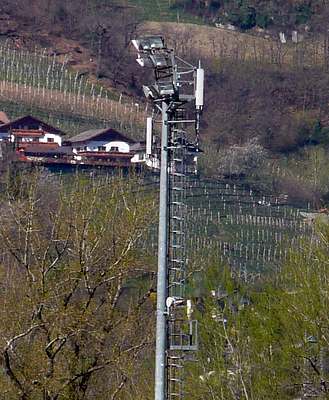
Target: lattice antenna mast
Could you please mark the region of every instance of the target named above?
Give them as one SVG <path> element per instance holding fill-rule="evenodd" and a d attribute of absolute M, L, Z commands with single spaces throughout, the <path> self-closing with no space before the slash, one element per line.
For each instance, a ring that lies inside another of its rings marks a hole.
<path fill-rule="evenodd" d="M 191 301 L 185 295 L 187 261 L 187 228 L 186 182 L 191 169 L 190 159 L 195 159 L 199 150 L 199 127 L 203 104 L 204 72 L 200 64 L 197 68 L 175 55 L 174 51 L 166 46 L 162 36 L 148 36 L 131 41 L 138 52 L 137 62 L 140 66 L 153 68 L 155 75 L 155 83 L 150 86 L 143 86 L 144 95 L 153 103 L 153 116 L 147 119 L 146 148 L 148 160 L 152 162 L 157 160 L 158 149 L 154 146 L 153 133 L 153 123 L 161 123 L 160 172 L 160 186 L 158 258 L 157 299 L 155 389 L 155 400 L 179 400 L 184 398 L 184 362 L 190 353 L 197 350 L 197 321 L 192 320 Z M 194 103 L 192 119 L 188 117 L 188 103 Z M 192 140 L 189 127 L 193 127 L 194 132 Z"/>

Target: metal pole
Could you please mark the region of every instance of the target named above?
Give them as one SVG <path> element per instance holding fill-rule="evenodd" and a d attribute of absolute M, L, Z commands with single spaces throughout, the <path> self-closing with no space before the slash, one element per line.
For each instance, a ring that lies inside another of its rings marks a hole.
<path fill-rule="evenodd" d="M 168 242 L 168 223 L 167 219 L 168 209 L 168 152 L 167 148 L 168 144 L 168 113 L 167 115 L 168 106 L 166 102 L 162 102 L 162 124 L 161 147 L 160 191 L 159 216 L 158 245 L 158 264 L 157 287 L 157 300 L 156 323 L 156 348 L 155 371 L 155 400 L 165 400 L 166 388 L 165 382 L 166 380 L 166 342 L 167 338 L 166 315 L 167 281 L 167 264 Z"/>

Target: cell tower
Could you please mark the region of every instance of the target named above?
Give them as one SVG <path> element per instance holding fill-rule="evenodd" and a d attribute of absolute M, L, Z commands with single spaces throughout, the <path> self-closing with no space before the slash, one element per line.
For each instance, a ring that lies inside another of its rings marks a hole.
<path fill-rule="evenodd" d="M 156 337 L 155 400 L 180 400 L 184 398 L 184 361 L 191 358 L 190 354 L 198 349 L 197 322 L 192 319 L 191 300 L 187 299 L 185 291 L 187 264 L 187 226 L 186 181 L 191 169 L 190 160 L 196 158 L 199 148 L 199 128 L 204 99 L 204 72 L 199 62 L 199 67 L 194 66 L 175 55 L 174 51 L 166 46 L 162 36 L 146 36 L 131 41 L 138 52 L 137 62 L 140 66 L 153 68 L 155 75 L 155 84 L 143 87 L 145 95 L 153 104 L 153 115 L 147 119 L 146 152 L 150 159 L 158 150 L 155 145 L 153 125 L 157 123 L 161 124 L 159 227 L 158 250 L 157 308 Z"/>

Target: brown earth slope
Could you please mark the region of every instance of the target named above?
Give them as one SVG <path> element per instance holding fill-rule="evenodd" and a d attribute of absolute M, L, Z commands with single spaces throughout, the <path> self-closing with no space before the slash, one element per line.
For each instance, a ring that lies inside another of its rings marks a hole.
<path fill-rule="evenodd" d="M 182 55 L 194 54 L 206 58 L 232 58 L 241 61 L 249 60 L 254 62 L 287 65 L 302 61 L 304 65 L 314 65 L 323 63 L 325 56 L 325 39 L 308 39 L 302 42 L 296 44 L 291 41 L 284 44 L 277 40 L 257 34 L 244 33 L 216 27 L 177 23 L 147 22 L 141 26 L 140 32 L 147 33 L 155 33 L 164 35 L 177 50 L 178 53 Z"/>

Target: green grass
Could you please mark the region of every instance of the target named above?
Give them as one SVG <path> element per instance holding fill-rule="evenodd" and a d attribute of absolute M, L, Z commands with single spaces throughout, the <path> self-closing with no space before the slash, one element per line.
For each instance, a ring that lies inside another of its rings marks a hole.
<path fill-rule="evenodd" d="M 138 7 L 140 11 L 142 18 L 149 21 L 170 22 L 180 22 L 189 23 L 202 24 L 203 22 L 201 18 L 185 12 L 182 8 L 178 8 L 174 6 L 175 0 L 129 0 L 129 3 Z"/>

